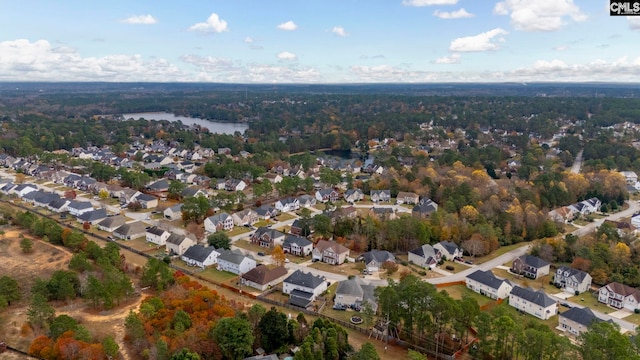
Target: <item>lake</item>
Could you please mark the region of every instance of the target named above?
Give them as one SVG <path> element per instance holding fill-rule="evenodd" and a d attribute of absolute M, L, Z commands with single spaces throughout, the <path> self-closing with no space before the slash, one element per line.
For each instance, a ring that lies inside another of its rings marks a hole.
<path fill-rule="evenodd" d="M 186 125 L 199 125 L 206 128 L 212 133 L 225 134 L 230 134 L 232 135 L 237 131 L 241 133 L 248 129 L 248 125 L 241 123 L 233 123 L 219 122 L 202 119 L 183 116 L 177 116 L 173 114 L 164 112 L 150 112 L 146 113 L 136 113 L 122 114 L 125 120 L 132 118 L 136 120 L 142 118 L 146 120 L 165 120 L 175 122 L 179 120 Z"/>

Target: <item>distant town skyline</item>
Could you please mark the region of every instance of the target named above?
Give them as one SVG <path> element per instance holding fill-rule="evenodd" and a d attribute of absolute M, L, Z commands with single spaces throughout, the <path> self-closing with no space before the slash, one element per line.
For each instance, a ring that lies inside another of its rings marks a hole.
<path fill-rule="evenodd" d="M 164 1 L 66 1 L 25 0 L 0 2 L 0 81 L 103 81 L 261 83 L 389 83 L 468 82 L 640 82 L 640 17 L 609 16 L 609 0 L 575 0 L 302 0 Z"/>

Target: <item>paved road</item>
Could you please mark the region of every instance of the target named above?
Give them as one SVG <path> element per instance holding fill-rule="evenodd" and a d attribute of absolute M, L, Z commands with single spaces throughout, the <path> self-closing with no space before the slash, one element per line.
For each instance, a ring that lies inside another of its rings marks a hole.
<path fill-rule="evenodd" d="M 571 172 L 576 174 L 580 173 L 581 168 L 583 161 L 583 150 L 580 150 L 575 159 L 571 169 Z"/>

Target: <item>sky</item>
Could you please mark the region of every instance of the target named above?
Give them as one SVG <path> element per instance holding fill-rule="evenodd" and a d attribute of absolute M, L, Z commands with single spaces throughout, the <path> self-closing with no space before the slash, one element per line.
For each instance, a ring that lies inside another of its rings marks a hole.
<path fill-rule="evenodd" d="M 0 81 L 207 82 L 228 83 L 409 83 L 450 82 L 640 82 L 640 16 L 609 16 L 609 0 L 207 0 L 90 0 L 0 0 Z"/>

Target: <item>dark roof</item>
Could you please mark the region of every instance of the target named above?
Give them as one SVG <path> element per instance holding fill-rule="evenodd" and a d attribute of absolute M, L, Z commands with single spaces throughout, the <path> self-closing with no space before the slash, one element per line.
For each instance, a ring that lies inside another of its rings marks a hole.
<path fill-rule="evenodd" d="M 155 190 L 155 191 L 167 189 L 169 188 L 169 182 L 165 179 L 161 179 L 149 185 L 148 188 L 151 190 Z"/>
<path fill-rule="evenodd" d="M 314 275 L 311 273 L 306 273 L 299 270 L 297 270 L 284 280 L 284 282 L 289 283 L 296 285 L 314 289 L 324 283 L 326 281 L 322 277 Z"/>
<path fill-rule="evenodd" d="M 106 209 L 99 209 L 91 211 L 90 211 L 83 213 L 77 217 L 79 220 L 88 221 L 94 221 L 106 218 L 107 214 Z"/>
<path fill-rule="evenodd" d="M 478 270 L 466 276 L 468 277 L 466 278 L 476 281 L 493 289 L 497 289 L 506 281 L 508 284 L 509 282 L 505 280 L 499 279 L 489 270 L 485 271 L 481 270 Z"/>
<path fill-rule="evenodd" d="M 60 196 L 58 194 L 46 192 L 36 192 L 36 194 L 33 198 L 34 201 L 43 204 L 48 204 L 56 200 L 60 200 Z"/>
<path fill-rule="evenodd" d="M 307 308 L 311 303 L 314 295 L 313 293 L 306 292 L 299 290 L 296 289 L 291 292 L 290 300 L 289 303 L 295 306 L 298 306 L 303 308 Z"/>
<path fill-rule="evenodd" d="M 49 204 L 50 207 L 54 209 L 59 209 L 69 202 L 69 200 L 61 198 L 56 200 L 55 200 L 50 203 Z"/>
<path fill-rule="evenodd" d="M 166 230 L 156 227 L 158 226 L 153 226 L 146 230 L 147 233 L 151 233 L 151 234 L 159 236 L 163 235 L 166 231 Z"/>
<path fill-rule="evenodd" d="M 640 302 L 640 290 L 634 288 L 617 282 L 613 282 L 605 286 L 610 288 L 614 293 L 622 295 L 624 297 L 626 297 L 630 295 L 634 296 L 636 300 Z"/>
<path fill-rule="evenodd" d="M 283 247 L 290 247 L 290 244 L 296 244 L 301 247 L 312 245 L 312 242 L 306 238 L 297 236 L 291 234 L 287 234 L 283 243 Z"/>
<path fill-rule="evenodd" d="M 511 294 L 535 304 L 543 307 L 547 307 L 556 303 L 556 301 L 551 298 L 547 295 L 541 290 L 535 291 L 529 288 L 523 288 L 515 285 L 511 292 Z"/>
<path fill-rule="evenodd" d="M 441 240 L 440 245 L 450 253 L 452 254 L 459 248 L 457 244 L 453 242 L 449 241 L 442 241 Z"/>
<path fill-rule="evenodd" d="M 108 228 L 112 228 L 115 226 L 119 227 L 126 223 L 126 219 L 121 215 L 118 215 L 114 216 L 110 216 L 100 222 L 96 225 Z"/>
<path fill-rule="evenodd" d="M 437 204 L 430 199 L 423 198 L 420 201 L 411 211 L 423 214 L 428 214 L 433 212 L 437 210 Z"/>
<path fill-rule="evenodd" d="M 157 198 L 151 195 L 143 193 L 142 193 L 136 197 L 136 200 L 139 201 L 152 201 L 157 199 Z"/>
<path fill-rule="evenodd" d="M 424 258 L 433 257 L 437 256 L 436 255 L 436 251 L 432 246 L 428 244 L 425 244 L 415 249 L 409 251 L 409 252 Z"/>
<path fill-rule="evenodd" d="M 523 262 L 523 263 L 528 265 L 539 269 L 548 265 L 550 265 L 549 263 L 537 257 L 530 255 L 523 255 L 518 258 Z"/>
<path fill-rule="evenodd" d="M 270 270 L 266 265 L 261 264 L 241 276 L 244 279 L 255 283 L 263 285 L 273 281 L 286 275 L 288 270 L 283 266 L 279 266 Z"/>
<path fill-rule="evenodd" d="M 238 251 L 230 250 L 226 250 L 221 252 L 221 253 L 218 257 L 218 261 L 222 261 L 220 260 L 226 261 L 230 263 L 237 264 L 241 264 L 245 257 L 245 255 Z"/>
<path fill-rule="evenodd" d="M 365 263 L 366 264 L 370 263 L 375 260 L 379 263 L 383 263 L 386 261 L 395 261 L 395 256 L 389 252 L 387 251 L 376 250 L 372 250 L 370 251 L 365 253 L 361 255 L 361 257 Z"/>
<path fill-rule="evenodd" d="M 204 247 L 200 245 L 193 245 L 187 249 L 183 255 L 185 257 L 199 262 L 203 262 L 208 256 L 216 250 L 214 247 Z"/>
<path fill-rule="evenodd" d="M 182 191 L 181 195 L 186 198 L 187 197 L 195 197 L 195 196 L 200 189 L 197 187 L 187 187 Z"/>
<path fill-rule="evenodd" d="M 285 236 L 285 234 L 275 229 L 264 227 L 259 227 L 255 232 L 253 236 L 254 237 L 261 237 L 266 234 L 267 235 L 272 239 L 279 238 Z"/>
<path fill-rule="evenodd" d="M 578 323 L 587 327 L 589 327 L 593 322 L 602 321 L 602 320 L 595 316 L 595 314 L 588 308 L 582 308 L 574 307 L 560 314 L 561 316 Z"/>
<path fill-rule="evenodd" d="M 91 203 L 87 201 L 83 201 L 71 200 L 68 206 L 68 208 L 72 208 L 80 210 L 91 208 L 92 208 L 92 204 Z"/>
<path fill-rule="evenodd" d="M 586 272 L 579 270 L 563 266 L 559 267 L 556 271 L 556 275 L 559 271 L 563 277 L 575 277 L 578 281 L 582 282 L 586 277 L 588 275 Z"/>
<path fill-rule="evenodd" d="M 336 294 L 340 294 L 352 296 L 363 297 L 364 291 L 362 287 L 363 283 L 362 279 L 357 276 L 340 282 L 339 281 L 337 288 L 335 292 Z"/>
<path fill-rule="evenodd" d="M 176 245 L 180 245 L 184 240 L 188 238 L 187 236 L 186 236 L 173 233 L 167 239 L 167 243 L 173 244 Z"/>
<path fill-rule="evenodd" d="M 141 234 L 145 233 L 145 228 L 143 223 L 139 221 L 136 221 L 136 222 L 125 224 L 113 231 L 118 234 L 125 235 Z"/>

